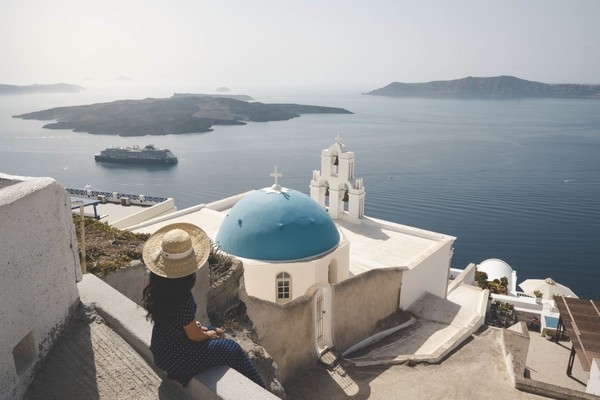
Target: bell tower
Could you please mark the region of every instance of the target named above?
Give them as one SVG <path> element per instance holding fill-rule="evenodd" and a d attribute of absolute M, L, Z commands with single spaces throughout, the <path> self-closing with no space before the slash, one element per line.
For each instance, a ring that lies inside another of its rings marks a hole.
<path fill-rule="evenodd" d="M 361 222 L 364 212 L 365 191 L 362 178 L 355 178 L 354 174 L 355 164 L 354 152 L 346 151 L 345 146 L 341 141 L 341 137 L 337 135 L 335 143 L 328 148 L 321 151 L 321 170 L 314 170 L 310 186 L 310 196 L 322 206 L 326 208 L 333 220 L 342 219 L 357 223 Z"/>

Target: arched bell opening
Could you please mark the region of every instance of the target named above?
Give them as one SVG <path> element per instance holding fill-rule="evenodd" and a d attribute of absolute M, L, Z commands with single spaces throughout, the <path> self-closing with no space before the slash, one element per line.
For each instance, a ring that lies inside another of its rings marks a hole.
<path fill-rule="evenodd" d="M 333 175 L 338 175 L 339 171 L 339 158 L 337 154 L 332 156 L 332 166 L 331 170 Z"/>
<path fill-rule="evenodd" d="M 345 212 L 348 212 L 349 208 L 349 188 L 347 184 L 345 184 L 343 190 L 343 195 L 342 199 L 343 209 Z"/>

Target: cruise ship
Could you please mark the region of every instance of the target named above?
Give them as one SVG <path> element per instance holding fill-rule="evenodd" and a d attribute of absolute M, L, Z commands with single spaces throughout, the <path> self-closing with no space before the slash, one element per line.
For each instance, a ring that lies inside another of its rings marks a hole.
<path fill-rule="evenodd" d="M 99 153 L 95 155 L 95 160 L 103 162 L 125 163 L 140 164 L 174 164 L 178 163 L 177 157 L 168 149 L 158 149 L 153 145 L 147 145 L 141 149 L 137 144 L 132 147 L 110 147 L 103 150 Z"/>

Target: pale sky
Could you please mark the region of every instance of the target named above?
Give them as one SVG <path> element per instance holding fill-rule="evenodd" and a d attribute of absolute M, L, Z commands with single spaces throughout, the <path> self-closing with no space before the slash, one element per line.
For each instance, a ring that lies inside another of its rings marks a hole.
<path fill-rule="evenodd" d="M 351 86 L 371 90 L 394 81 L 419 82 L 477 76 L 511 75 L 526 79 L 552 83 L 600 83 L 600 1 L 503 0 L 499 1 L 339 0 L 45 0 L 0 0 L 0 84 L 63 83 L 109 82 L 118 77 L 126 77 L 138 82 L 193 82 L 215 86 L 256 85 Z"/>

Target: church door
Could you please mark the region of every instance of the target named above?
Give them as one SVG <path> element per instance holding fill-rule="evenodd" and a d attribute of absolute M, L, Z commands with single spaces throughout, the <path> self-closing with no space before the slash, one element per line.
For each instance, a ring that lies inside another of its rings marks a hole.
<path fill-rule="evenodd" d="M 317 291 L 314 298 L 314 310 L 315 332 L 315 338 L 316 350 L 319 356 L 333 347 L 333 344 L 331 330 L 332 321 L 331 302 L 331 287 L 327 284 L 322 284 Z"/>

